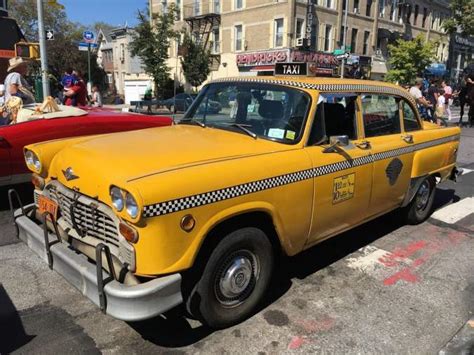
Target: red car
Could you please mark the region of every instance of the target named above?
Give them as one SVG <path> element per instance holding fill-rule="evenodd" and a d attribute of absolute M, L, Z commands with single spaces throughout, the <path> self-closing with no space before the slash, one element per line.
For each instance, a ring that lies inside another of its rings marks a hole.
<path fill-rule="evenodd" d="M 29 181 L 30 175 L 24 161 L 23 146 L 33 143 L 56 139 L 79 136 L 137 130 L 153 127 L 168 126 L 173 122 L 170 117 L 141 115 L 133 113 L 114 112 L 103 109 L 87 108 L 88 114 L 83 116 L 49 119 L 43 119 L 10 125 L 0 126 L 0 186 L 15 184 Z"/>

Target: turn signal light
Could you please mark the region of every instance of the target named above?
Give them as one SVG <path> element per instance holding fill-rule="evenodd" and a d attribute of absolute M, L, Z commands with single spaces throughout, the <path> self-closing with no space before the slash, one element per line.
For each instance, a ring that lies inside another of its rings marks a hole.
<path fill-rule="evenodd" d="M 36 174 L 32 174 L 32 182 L 35 187 L 40 190 L 43 190 L 45 185 L 45 179 L 40 176 Z"/>
<path fill-rule="evenodd" d="M 119 230 L 122 236 L 129 242 L 134 244 L 137 243 L 139 238 L 138 233 L 134 228 L 123 222 L 122 221 L 119 225 Z"/>
<path fill-rule="evenodd" d="M 189 215 L 185 215 L 181 220 L 180 225 L 183 230 L 187 232 L 191 232 L 195 226 L 196 221 L 192 215 L 188 214 Z"/>

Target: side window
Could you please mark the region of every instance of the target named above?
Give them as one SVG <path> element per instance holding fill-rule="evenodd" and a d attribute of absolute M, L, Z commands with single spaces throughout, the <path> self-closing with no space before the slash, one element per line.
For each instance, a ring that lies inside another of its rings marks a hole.
<path fill-rule="evenodd" d="M 420 122 L 418 121 L 415 113 L 411 106 L 405 101 L 401 101 L 403 113 L 404 128 L 405 132 L 420 130 L 421 128 Z"/>
<path fill-rule="evenodd" d="M 399 110 L 399 99 L 393 96 L 368 94 L 361 95 L 363 119 L 365 134 L 366 137 L 374 137 L 401 133 Z"/>
<path fill-rule="evenodd" d="M 323 144 L 328 143 L 329 137 L 334 136 L 347 135 L 351 139 L 357 139 L 356 114 L 357 94 L 321 94 L 319 100 L 309 140 L 308 145 Z"/>

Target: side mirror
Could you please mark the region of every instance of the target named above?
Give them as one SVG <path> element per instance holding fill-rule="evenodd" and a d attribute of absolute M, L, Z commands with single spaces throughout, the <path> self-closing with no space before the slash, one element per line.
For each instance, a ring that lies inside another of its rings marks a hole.
<path fill-rule="evenodd" d="M 323 150 L 323 153 L 329 153 L 338 151 L 339 146 L 340 147 L 344 147 L 349 145 L 349 137 L 346 135 L 342 135 L 338 136 L 330 136 L 329 141 L 330 141 L 330 145 Z"/>

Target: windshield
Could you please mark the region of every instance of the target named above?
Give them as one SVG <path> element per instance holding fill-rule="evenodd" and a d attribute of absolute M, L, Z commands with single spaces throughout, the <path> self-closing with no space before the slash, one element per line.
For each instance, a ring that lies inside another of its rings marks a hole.
<path fill-rule="evenodd" d="M 212 127 L 230 130 L 243 134 L 247 134 L 257 137 L 279 141 L 283 143 L 297 143 L 301 138 L 305 121 L 310 105 L 310 97 L 305 92 L 286 87 L 262 83 L 240 83 L 230 82 L 228 83 L 217 83 L 208 85 L 199 96 L 185 116 L 183 121 L 191 119 Z"/>

